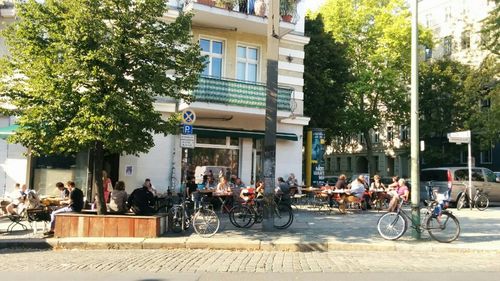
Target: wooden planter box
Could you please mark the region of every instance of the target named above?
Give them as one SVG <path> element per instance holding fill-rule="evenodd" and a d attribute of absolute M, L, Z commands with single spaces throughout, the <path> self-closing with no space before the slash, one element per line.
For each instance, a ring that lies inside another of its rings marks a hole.
<path fill-rule="evenodd" d="M 159 237 L 162 233 L 166 231 L 166 221 L 164 216 L 157 215 L 153 216 L 117 215 L 103 215 L 74 213 L 62 213 L 56 215 L 55 237 L 145 237 L 143 238 Z"/>

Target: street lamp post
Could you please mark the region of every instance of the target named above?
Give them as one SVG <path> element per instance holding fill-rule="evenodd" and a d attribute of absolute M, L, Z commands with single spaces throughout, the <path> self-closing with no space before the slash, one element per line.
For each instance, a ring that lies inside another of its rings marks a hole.
<path fill-rule="evenodd" d="M 418 92 L 418 0 L 412 0 L 412 20 L 411 25 L 412 29 L 411 40 L 411 183 L 412 189 L 411 196 L 412 224 L 417 227 L 420 223 L 420 211 L 419 207 L 420 199 L 419 159 L 419 115 Z M 416 239 L 420 239 L 420 234 L 415 226 L 412 231 L 412 237 Z"/>
<path fill-rule="evenodd" d="M 274 218 L 271 208 L 274 198 L 274 190 L 276 183 L 275 179 L 276 153 L 277 109 L 278 68 L 279 40 L 279 0 L 271 0 L 269 3 L 269 8 L 267 34 L 267 86 L 266 105 L 265 126 L 264 149 L 264 161 L 263 165 L 265 189 L 264 200 L 264 208 L 263 231 L 272 231 L 274 228 Z"/>

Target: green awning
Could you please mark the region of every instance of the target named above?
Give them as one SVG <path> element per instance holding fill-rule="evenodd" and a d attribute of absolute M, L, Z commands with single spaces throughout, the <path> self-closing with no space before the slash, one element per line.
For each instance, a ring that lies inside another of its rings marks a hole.
<path fill-rule="evenodd" d="M 0 128 L 0 139 L 4 139 L 5 140 L 8 136 L 13 135 L 19 126 L 17 125 L 11 125 L 6 127 Z"/>
<path fill-rule="evenodd" d="M 203 127 L 193 126 L 193 134 L 202 137 L 227 137 L 227 136 L 231 137 L 244 138 L 263 139 L 265 135 L 264 131 L 243 130 L 231 129 L 225 129 L 217 128 Z M 298 135 L 291 133 L 287 133 L 277 132 L 276 137 L 282 139 L 294 141 L 298 141 Z"/>

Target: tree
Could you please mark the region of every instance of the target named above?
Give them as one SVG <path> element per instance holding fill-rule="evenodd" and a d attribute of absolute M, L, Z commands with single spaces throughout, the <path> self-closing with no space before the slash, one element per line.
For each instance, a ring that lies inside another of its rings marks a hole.
<path fill-rule="evenodd" d="M 364 137 L 371 175 L 376 171 L 372 149 L 371 131 L 375 130 L 385 123 L 406 124 L 409 118 L 409 106 L 408 91 L 410 68 L 411 28 L 410 13 L 403 0 L 327 0 L 321 9 L 326 31 L 331 33 L 336 41 L 347 46 L 346 53 L 351 64 L 349 71 L 353 79 L 347 86 L 348 90 L 348 96 L 345 114 L 349 117 L 344 125 L 345 131 L 354 134 L 360 132 Z M 420 41 L 422 45 L 432 46 L 431 35 L 428 30 L 420 29 Z"/>
<path fill-rule="evenodd" d="M 477 137 L 481 149 L 485 149 L 489 148 L 493 145 L 500 142 L 500 84 L 498 80 L 498 73 L 500 73 L 500 65 L 498 62 L 498 56 L 492 54 L 485 58 L 479 68 L 471 73 L 464 83 L 466 90 L 463 97 L 463 106 L 469 108 L 469 113 L 466 117 L 464 127 L 472 130 L 473 134 Z"/>
<path fill-rule="evenodd" d="M 331 34 L 324 31 L 324 26 L 321 14 L 315 18 L 311 18 L 308 14 L 305 24 L 305 35 L 310 37 L 310 43 L 305 46 L 304 75 L 304 91 L 308 93 L 304 103 L 304 110 L 306 115 L 311 117 L 310 127 L 325 128 L 326 138 L 330 139 L 334 136 L 338 136 L 344 133 L 342 124 L 346 122 L 344 113 L 344 109 L 346 104 L 346 85 L 350 80 L 349 71 L 349 62 L 346 55 L 346 47 L 338 43 L 333 39 Z"/>
<path fill-rule="evenodd" d="M 192 40 L 190 32 L 191 16 L 181 13 L 171 24 L 161 20 L 167 9 L 167 2 L 163 0 L 47 0 L 42 3 L 32 0 L 17 6 L 18 20 L 3 32 L 11 55 L 2 61 L 0 69 L 0 93 L 3 100 L 13 105 L 15 109 L 5 110 L 4 114 L 17 115 L 19 128 L 10 141 L 29 147 L 34 154 L 71 153 L 92 149 L 95 157 L 94 174 L 98 197 L 98 213 L 106 213 L 101 177 L 103 150 L 115 153 L 137 154 L 148 151 L 154 144 L 152 134 L 174 132 L 180 117 L 175 115 L 164 121 L 161 114 L 154 110 L 153 103 L 156 97 L 164 96 L 191 101 L 192 97 L 185 92 L 196 85 L 203 63 L 199 48 Z"/>
<path fill-rule="evenodd" d="M 491 10 L 488 16 L 482 21 L 483 25 L 481 31 L 481 42 L 483 47 L 491 52 L 496 55 L 500 55 L 500 47 L 498 43 L 500 39 L 500 9 L 499 0 L 495 0 L 495 9 Z"/>
<path fill-rule="evenodd" d="M 426 149 L 423 153 L 423 157 L 426 165 L 435 166 L 445 163 L 454 163 L 459 161 L 456 151 L 459 147 L 453 144 L 450 145 L 447 138 L 448 133 L 456 131 L 465 130 L 467 120 L 473 110 L 471 104 L 479 103 L 474 96 L 467 95 L 467 89 L 464 82 L 468 79 L 473 71 L 470 67 L 455 61 L 447 60 L 438 60 L 430 63 L 426 62 L 421 63 L 419 69 L 419 101 L 420 129 L 420 138 L 424 140 L 426 144 Z"/>

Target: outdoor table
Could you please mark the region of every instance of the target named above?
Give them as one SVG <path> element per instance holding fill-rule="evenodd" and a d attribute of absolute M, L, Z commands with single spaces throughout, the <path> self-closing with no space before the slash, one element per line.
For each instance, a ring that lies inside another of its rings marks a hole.
<path fill-rule="evenodd" d="M 232 206 L 228 206 L 228 199 L 232 198 L 233 197 L 233 193 L 226 192 L 222 193 L 217 192 L 213 192 L 213 196 L 218 198 L 220 200 L 221 204 L 221 213 L 225 210 L 228 214 Z"/>

